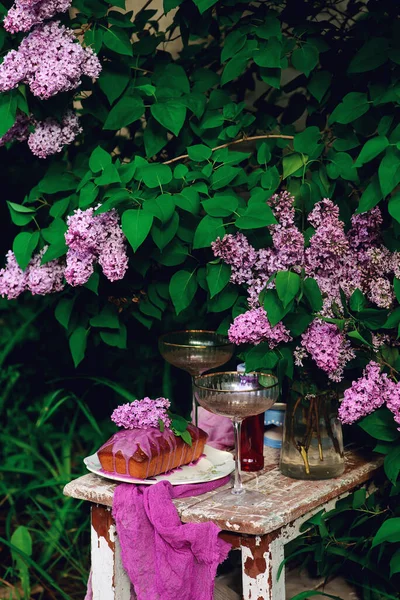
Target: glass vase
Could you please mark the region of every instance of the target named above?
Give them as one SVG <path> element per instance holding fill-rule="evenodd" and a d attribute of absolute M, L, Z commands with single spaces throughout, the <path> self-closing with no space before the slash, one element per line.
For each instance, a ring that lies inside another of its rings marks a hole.
<path fill-rule="evenodd" d="M 292 390 L 288 395 L 280 463 L 280 469 L 283 474 L 291 478 L 316 480 L 333 478 L 341 475 L 344 470 L 344 464 L 343 441 L 341 425 L 338 419 L 338 397 L 334 391 L 302 395 Z"/>

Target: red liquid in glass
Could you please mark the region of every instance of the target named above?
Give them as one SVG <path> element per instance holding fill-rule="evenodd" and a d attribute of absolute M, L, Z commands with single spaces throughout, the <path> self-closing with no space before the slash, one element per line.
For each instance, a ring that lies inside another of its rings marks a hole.
<path fill-rule="evenodd" d="M 241 430 L 241 468 L 243 471 L 252 472 L 261 470 L 264 466 L 264 457 L 263 453 L 264 441 L 264 413 L 244 419 Z"/>

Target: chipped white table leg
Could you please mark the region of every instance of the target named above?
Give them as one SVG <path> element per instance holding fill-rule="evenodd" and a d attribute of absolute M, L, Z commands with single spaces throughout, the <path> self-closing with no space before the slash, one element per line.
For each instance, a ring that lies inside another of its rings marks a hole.
<path fill-rule="evenodd" d="M 279 567 L 284 558 L 284 543 L 279 531 L 271 535 L 242 538 L 241 544 L 242 556 L 242 566 L 243 600 L 285 600 L 285 587 L 284 568 L 278 581 L 278 573 Z"/>
<path fill-rule="evenodd" d="M 91 548 L 92 578 L 93 600 L 134 600 L 134 594 L 131 595 L 131 585 L 128 577 L 122 565 L 120 546 L 117 536 L 114 521 L 111 514 L 111 509 L 107 507 L 99 505 L 93 505 L 91 509 Z"/>

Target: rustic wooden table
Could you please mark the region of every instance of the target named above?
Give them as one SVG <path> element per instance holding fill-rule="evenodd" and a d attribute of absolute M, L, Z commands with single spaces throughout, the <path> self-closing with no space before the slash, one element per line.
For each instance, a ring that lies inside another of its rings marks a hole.
<path fill-rule="evenodd" d="M 336 479 L 317 481 L 295 480 L 282 476 L 278 468 L 279 450 L 265 448 L 265 469 L 259 473 L 243 474 L 246 488 L 260 493 L 257 500 L 231 495 L 230 484 L 203 495 L 174 501 L 182 522 L 213 521 L 223 530 L 221 534 L 234 548 L 242 551 L 243 600 L 285 600 L 284 571 L 277 580 L 277 573 L 284 556 L 284 545 L 299 535 L 300 526 L 321 509 L 330 510 L 338 500 L 373 479 L 382 464 L 382 458 L 375 456 L 367 457 L 354 451 L 346 451 L 346 469 L 343 475 Z M 92 502 L 91 513 L 92 530 L 91 545 L 93 600 L 131 600 L 130 583 L 121 563 L 120 549 L 111 512 L 114 490 L 117 484 L 94 474 L 88 474 L 70 482 L 64 489 L 64 495 Z"/>

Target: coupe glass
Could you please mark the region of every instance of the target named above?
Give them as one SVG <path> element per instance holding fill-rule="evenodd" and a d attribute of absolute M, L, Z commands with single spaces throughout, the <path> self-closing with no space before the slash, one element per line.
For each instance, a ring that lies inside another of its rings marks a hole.
<path fill-rule="evenodd" d="M 200 376 L 194 378 L 194 391 L 196 399 L 200 406 L 213 413 L 229 417 L 233 422 L 235 434 L 235 475 L 234 486 L 232 490 L 232 494 L 242 494 L 246 491 L 243 486 L 240 471 L 240 430 L 243 419 L 260 414 L 269 409 L 277 399 L 279 391 L 277 378 L 271 374 L 254 372 L 245 375 L 237 372 L 221 372 Z"/>
<path fill-rule="evenodd" d="M 230 343 L 227 337 L 214 331 L 202 330 L 185 330 L 166 333 L 159 338 L 159 350 L 165 360 L 175 366 L 188 372 L 192 377 L 192 387 L 193 385 L 193 378 L 222 365 L 229 361 L 233 355 L 234 351 L 234 345 Z M 197 414 L 197 405 L 193 393 L 193 413 L 196 426 L 198 421 Z"/>

